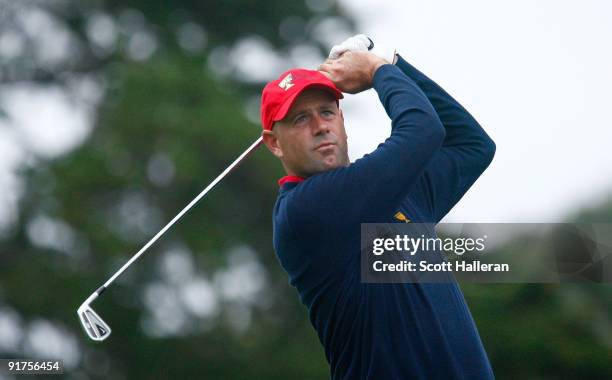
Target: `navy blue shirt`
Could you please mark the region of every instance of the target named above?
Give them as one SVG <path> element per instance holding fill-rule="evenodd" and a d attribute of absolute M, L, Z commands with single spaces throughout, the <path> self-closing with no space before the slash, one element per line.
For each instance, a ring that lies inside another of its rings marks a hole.
<path fill-rule="evenodd" d="M 367 284 L 360 281 L 360 223 L 439 222 L 459 200 L 491 162 L 495 151 L 495 144 L 469 113 L 440 87 L 400 57 L 396 65 L 383 65 L 375 73 L 372 84 L 392 122 L 392 135 L 374 151 L 348 166 L 320 173 L 301 181 L 289 181 L 282 184 L 273 215 L 274 247 L 281 264 L 288 274 L 290 283 L 296 288 L 323 345 L 333 379 L 365 379 L 452 378 L 485 379 L 494 378 L 491 367 L 463 295 L 456 283 Z"/>

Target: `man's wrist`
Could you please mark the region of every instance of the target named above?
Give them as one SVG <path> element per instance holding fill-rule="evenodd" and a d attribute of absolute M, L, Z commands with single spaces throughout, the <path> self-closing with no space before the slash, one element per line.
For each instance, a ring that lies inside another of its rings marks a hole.
<path fill-rule="evenodd" d="M 382 65 L 375 71 L 372 83 L 372 87 L 375 91 L 379 92 L 379 87 L 381 83 L 385 82 L 385 78 L 389 75 L 389 73 L 395 70 L 396 66 L 392 64 L 388 63 L 387 63 L 383 65 Z"/>
<path fill-rule="evenodd" d="M 390 63 L 383 59 L 378 59 L 373 65 L 372 70 L 370 74 L 371 82 L 373 84 L 374 77 L 379 68 L 385 65 Z"/>

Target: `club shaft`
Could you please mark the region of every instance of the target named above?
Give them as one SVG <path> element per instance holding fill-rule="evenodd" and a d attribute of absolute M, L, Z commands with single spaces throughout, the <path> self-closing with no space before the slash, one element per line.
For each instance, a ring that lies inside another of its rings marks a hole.
<path fill-rule="evenodd" d="M 149 241 L 104 284 L 103 287 L 106 288 L 119 276 L 152 245 L 170 228 L 202 198 L 219 182 L 253 151 L 262 143 L 262 137 L 260 137 L 248 148 L 213 181 L 199 194 L 184 208 Z"/>

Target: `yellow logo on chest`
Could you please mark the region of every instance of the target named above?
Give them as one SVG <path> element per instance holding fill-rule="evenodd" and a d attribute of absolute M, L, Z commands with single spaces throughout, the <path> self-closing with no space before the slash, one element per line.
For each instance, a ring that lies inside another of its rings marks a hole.
<path fill-rule="evenodd" d="M 399 211 L 394 215 L 395 219 L 396 219 L 405 223 L 410 223 L 411 221 L 410 219 L 405 216 L 402 212 Z"/>

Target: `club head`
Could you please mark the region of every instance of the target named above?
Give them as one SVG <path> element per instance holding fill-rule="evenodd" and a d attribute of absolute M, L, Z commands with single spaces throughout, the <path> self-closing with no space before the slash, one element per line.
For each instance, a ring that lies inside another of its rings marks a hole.
<path fill-rule="evenodd" d="M 79 308 L 77 312 L 81 323 L 84 329 L 88 335 L 92 340 L 98 341 L 102 341 L 109 337 L 111 333 L 110 328 L 91 307 L 88 302 L 84 302 Z"/>

